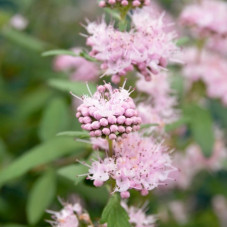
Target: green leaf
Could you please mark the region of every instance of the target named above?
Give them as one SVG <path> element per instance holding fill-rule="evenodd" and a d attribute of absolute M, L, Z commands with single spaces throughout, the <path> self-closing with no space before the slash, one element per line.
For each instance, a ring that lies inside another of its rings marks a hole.
<path fill-rule="evenodd" d="M 140 129 L 147 129 L 147 128 L 159 126 L 160 125 L 155 123 L 151 123 L 149 124 L 142 124 L 140 127 Z"/>
<path fill-rule="evenodd" d="M 183 46 L 187 45 L 190 41 L 190 38 L 188 37 L 183 37 L 179 39 L 178 39 L 176 43 L 177 46 Z"/>
<path fill-rule="evenodd" d="M 84 49 L 81 53 L 80 51 L 79 57 L 80 56 L 87 60 L 87 61 L 96 62 L 97 62 L 97 60 L 89 55 Z"/>
<path fill-rule="evenodd" d="M 52 50 L 43 52 L 42 55 L 44 57 L 51 56 L 66 55 L 78 57 L 80 55 L 75 53 L 75 52 L 68 50 L 58 49 L 56 50 Z"/>
<path fill-rule="evenodd" d="M 79 139 L 89 139 L 90 137 L 88 133 L 84 131 L 64 131 L 66 132 L 61 132 L 56 135 L 59 136 L 64 136 L 73 137 Z"/>
<path fill-rule="evenodd" d="M 44 141 L 52 138 L 56 136 L 57 133 L 68 128 L 69 124 L 69 119 L 67 110 L 67 106 L 62 98 L 56 98 L 52 100 L 51 100 L 44 112 L 43 115 L 40 125 L 39 132 L 39 136 L 42 141 Z"/>
<path fill-rule="evenodd" d="M 120 13 L 119 15 L 118 11 L 108 8 L 104 8 L 104 11 L 108 14 L 115 19 L 119 21 L 121 20 Z"/>
<path fill-rule="evenodd" d="M 2 31 L 1 33 L 4 37 L 5 38 L 18 45 L 22 47 L 33 51 L 40 52 L 44 51 L 47 46 L 47 44 L 23 32 L 7 27 L 5 27 Z"/>
<path fill-rule="evenodd" d="M 59 90 L 66 92 L 73 92 L 75 95 L 80 96 L 84 95 L 89 93 L 85 83 L 81 82 L 74 82 L 62 79 L 50 79 L 48 82 L 49 86 L 50 86 Z M 96 91 L 96 86 L 92 84 L 89 84 L 89 87 L 92 93 Z"/>
<path fill-rule="evenodd" d="M 184 108 L 184 114 L 190 119 L 189 122 L 189 126 L 191 130 L 193 138 L 201 148 L 205 156 L 208 157 L 212 154 L 214 145 L 214 132 L 212 118 L 208 110 L 202 108 L 196 105 L 191 104 L 193 105 L 189 105 Z"/>
<path fill-rule="evenodd" d="M 18 113 L 19 117 L 26 117 L 29 115 L 34 113 L 35 112 L 40 110 L 45 104 L 51 96 L 52 95 L 52 91 L 48 88 L 40 87 L 39 88 L 33 91 L 32 91 L 20 100 L 19 108 Z"/>
<path fill-rule="evenodd" d="M 180 127 L 181 126 L 186 124 L 190 122 L 190 118 L 189 117 L 185 117 L 185 116 L 183 117 L 177 121 L 173 123 L 166 125 L 165 128 L 166 132 L 169 132 L 174 130 Z"/>
<path fill-rule="evenodd" d="M 120 202 L 119 196 L 116 194 L 114 194 L 110 199 L 108 203 L 104 209 L 102 215 L 101 219 L 101 223 L 107 223 L 108 225 L 108 227 L 130 227 L 129 218 L 127 213 L 121 205 Z"/>
<path fill-rule="evenodd" d="M 5 224 L 1 227 L 29 227 L 26 225 L 17 224 L 11 223 L 13 224 Z"/>
<path fill-rule="evenodd" d="M 50 162 L 55 160 L 65 155 L 72 154 L 72 153 L 79 154 L 83 152 L 86 145 L 83 143 L 76 142 L 73 140 L 69 138 L 62 138 L 59 137 L 51 139 L 51 140 L 44 143 L 33 148 L 20 157 L 0 172 L 0 185 L 7 183 L 9 181 L 21 176 L 33 168 Z"/>
<path fill-rule="evenodd" d="M 73 164 L 75 165 L 71 165 L 61 168 L 57 171 L 58 175 L 67 179 L 73 182 L 75 183 L 73 184 L 78 184 L 80 182 L 85 179 L 86 176 L 78 176 L 78 175 L 87 173 L 88 171 L 88 167 L 81 164 Z"/>
<path fill-rule="evenodd" d="M 46 209 L 48 208 L 55 196 L 56 188 L 56 177 L 54 171 L 51 170 L 47 172 L 37 180 L 34 184 L 28 197 L 28 200 L 26 206 L 26 211 L 29 224 L 33 225 L 37 223 L 42 217 Z"/>

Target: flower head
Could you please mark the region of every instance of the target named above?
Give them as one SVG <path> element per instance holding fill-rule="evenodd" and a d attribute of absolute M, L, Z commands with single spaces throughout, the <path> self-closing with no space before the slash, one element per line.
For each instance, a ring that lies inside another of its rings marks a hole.
<path fill-rule="evenodd" d="M 64 208 L 60 211 L 59 212 L 51 211 L 47 211 L 52 214 L 53 214 L 52 219 L 53 217 L 54 221 L 50 221 L 53 227 L 78 227 L 79 225 L 78 214 L 79 216 L 82 212 L 82 209 L 80 205 L 81 204 L 75 203 L 77 204 L 65 204 Z"/>
<path fill-rule="evenodd" d="M 193 4 L 186 7 L 183 11 L 180 17 L 182 24 L 194 28 L 195 34 L 201 36 L 207 36 L 215 34 L 215 35 L 226 36 L 227 34 L 227 5 L 224 1 L 212 0 L 202 0 L 200 4 Z"/>
<path fill-rule="evenodd" d="M 133 226 L 138 227 L 153 227 L 155 226 L 156 218 L 154 215 L 146 215 L 145 211 L 144 213 L 144 208 L 139 208 L 132 206 L 128 207 L 126 203 L 122 201 L 121 203 L 122 207 L 126 210 L 129 216 L 129 221 Z"/>
<path fill-rule="evenodd" d="M 150 4 L 150 0 L 102 0 L 100 1 L 99 2 L 99 6 L 103 8 L 104 7 L 126 7 L 131 6 L 132 8 L 145 6 Z"/>
<path fill-rule="evenodd" d="M 172 166 L 170 157 L 168 153 L 168 149 L 162 144 L 155 143 L 152 139 L 147 137 L 143 137 L 137 133 L 132 133 L 128 135 L 128 137 L 123 139 L 119 141 L 114 142 L 114 157 L 107 157 L 103 160 L 99 159 L 99 160 L 93 162 L 89 170 L 88 179 L 94 180 L 94 186 L 101 186 L 103 183 L 111 178 L 115 180 L 116 184 L 114 191 L 120 191 L 122 197 L 126 198 L 130 196 L 128 190 L 133 189 L 139 190 L 144 196 L 151 190 L 161 185 L 164 181 L 168 179 L 170 172 L 174 171 L 174 167 Z"/>
<path fill-rule="evenodd" d="M 54 69 L 57 71 L 66 71 L 70 73 L 71 80 L 82 81 L 90 81 L 97 80 L 99 71 L 97 66 L 95 63 L 87 61 L 87 60 L 81 57 L 77 57 L 66 55 L 60 55 L 62 56 L 57 56 L 54 61 Z M 75 48 L 71 49 L 75 54 L 79 54 L 80 50 L 81 49 Z"/>
<path fill-rule="evenodd" d="M 185 50 L 185 59 L 186 65 L 183 69 L 183 74 L 191 83 L 196 81 L 201 80 L 206 84 L 206 90 L 208 97 L 213 98 L 220 98 L 224 105 L 227 105 L 227 67 L 225 59 L 218 55 L 205 50 L 201 53 L 194 48 L 190 48 Z"/>
<path fill-rule="evenodd" d="M 81 124 L 83 129 L 89 131 L 92 137 L 104 137 L 108 136 L 111 140 L 121 136 L 125 136 L 133 131 L 137 131 L 140 127 L 141 119 L 138 115 L 134 101 L 130 98 L 130 94 L 132 91 L 124 89 L 124 86 L 119 89 L 115 89 L 109 84 L 105 84 L 99 86 L 94 94 L 90 96 L 83 96 L 82 99 L 83 103 L 77 108 L 76 116 Z"/>
<path fill-rule="evenodd" d="M 101 23 L 92 22 L 94 23 L 88 23 L 87 30 L 90 35 L 87 40 L 87 45 L 91 46 L 91 50 L 90 55 L 98 60 L 102 62 L 101 68 L 105 71 L 105 75 L 112 75 L 112 81 L 117 84 L 122 76 L 126 75 L 126 73 L 135 69 L 144 76 L 146 80 L 150 80 L 152 75 L 158 74 L 160 70 L 166 67 L 169 61 L 176 61 L 178 50 L 174 42 L 176 35 L 173 31 L 167 31 L 166 28 L 167 24 L 163 22 L 164 13 L 156 17 L 152 17 L 148 11 L 138 10 L 131 16 L 133 27 L 130 32 L 122 32 L 114 28 L 113 24 L 107 25 L 103 19 Z"/>

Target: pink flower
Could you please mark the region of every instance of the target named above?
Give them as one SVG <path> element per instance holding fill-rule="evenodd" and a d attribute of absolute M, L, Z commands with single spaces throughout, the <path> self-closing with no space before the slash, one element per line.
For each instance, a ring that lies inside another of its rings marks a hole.
<path fill-rule="evenodd" d="M 201 80 L 205 83 L 207 90 L 206 90 L 208 97 L 216 99 L 217 98 L 221 99 L 224 105 L 227 105 L 227 67 L 226 60 L 220 56 L 205 50 L 200 53 L 195 49 L 191 48 L 185 50 L 185 61 L 186 65 L 183 69 L 183 75 L 188 79 L 187 83 L 196 81 Z"/>
<path fill-rule="evenodd" d="M 99 6 L 103 8 L 104 7 L 122 7 L 130 5 L 130 6 L 134 8 L 136 7 L 140 7 L 145 5 L 145 6 L 150 4 L 150 0 L 102 0 L 100 1 L 99 2 Z"/>
<path fill-rule="evenodd" d="M 138 106 L 138 110 L 144 124 L 152 123 L 156 123 L 161 126 L 172 123 L 178 119 L 179 115 L 179 111 L 175 107 L 177 103 L 176 97 L 172 94 L 174 93 L 170 86 L 170 82 L 168 81 L 168 77 L 166 73 L 161 73 L 160 75 L 156 76 L 150 81 L 146 81 L 142 78 L 139 79 L 136 84 L 138 90 L 143 92 L 149 95 L 148 100 L 144 103 L 140 103 Z"/>
<path fill-rule="evenodd" d="M 131 71 L 135 68 L 139 72 L 148 80 L 150 80 L 152 75 L 159 73 L 161 69 L 166 67 L 169 61 L 176 61 L 178 50 L 173 41 L 176 37 L 176 35 L 173 31 L 169 32 L 166 29 L 167 24 L 163 22 L 164 13 L 154 18 L 148 11 L 138 10 L 132 16 L 132 21 L 133 27 L 130 32 L 121 32 L 115 29 L 112 24 L 108 25 L 102 19 L 101 23 L 92 22 L 94 23 L 88 23 L 87 30 L 90 35 L 87 40 L 87 45 L 91 46 L 91 50 L 90 55 L 98 60 L 102 62 L 101 68 L 105 71 L 104 75 L 112 75 L 112 81 L 116 83 L 120 81 L 121 76 L 125 76 L 127 72 Z"/>
<path fill-rule="evenodd" d="M 108 136 L 111 140 L 121 136 L 125 136 L 133 131 L 139 130 L 141 122 L 141 119 L 138 115 L 134 101 L 130 98 L 130 94 L 132 91 L 124 89 L 124 85 L 121 89 L 113 89 L 110 84 L 99 85 L 95 94 L 89 96 L 82 96 L 82 103 L 77 109 L 76 117 L 77 117 L 82 125 L 81 127 L 85 130 L 89 131 L 92 137 L 104 137 Z"/>
<path fill-rule="evenodd" d="M 10 25 L 15 28 L 19 30 L 23 30 L 27 27 L 28 23 L 28 20 L 21 15 L 19 14 L 17 14 L 13 16 L 10 20 Z"/>
<path fill-rule="evenodd" d="M 200 4 L 193 4 L 186 7 L 183 11 L 180 17 L 180 19 L 183 25 L 189 26 L 195 29 L 194 32 L 195 30 L 196 35 L 203 36 L 208 36 L 214 34 L 222 36 L 226 36 L 227 34 L 227 5 L 224 1 L 212 0 L 202 0 Z"/>
<path fill-rule="evenodd" d="M 53 221 L 49 221 L 50 224 L 54 227 L 78 227 L 79 225 L 78 215 L 81 215 L 82 211 L 80 204 L 76 203 L 74 204 L 65 204 L 63 209 L 62 210 L 58 212 L 52 211 L 49 210 L 48 212 L 54 215 L 51 217 L 55 220 Z"/>
<path fill-rule="evenodd" d="M 220 54 L 224 57 L 227 57 L 227 38 L 222 38 L 215 36 L 214 37 L 210 37 L 209 41 L 208 39 L 207 47 L 213 51 L 214 51 Z"/>
<path fill-rule="evenodd" d="M 121 202 L 122 207 L 126 210 L 129 216 L 129 221 L 133 226 L 138 227 L 155 227 L 156 217 L 153 215 L 146 215 L 144 211 L 144 208 L 139 208 L 132 206 L 128 207 L 126 203 L 125 202 Z"/>
<path fill-rule="evenodd" d="M 66 55 L 63 55 L 56 57 L 54 61 L 54 69 L 57 71 L 65 71 L 70 73 L 71 80 L 80 81 L 90 81 L 97 80 L 98 78 L 99 71 L 97 66 L 94 62 L 90 62 L 85 59 L 81 57 L 77 57 Z M 75 54 L 79 54 L 80 53 L 80 49 L 76 48 L 71 49 Z"/>
<path fill-rule="evenodd" d="M 103 160 L 98 160 L 93 162 L 90 167 L 89 172 L 88 179 L 94 180 L 94 184 L 97 186 L 101 186 L 103 183 L 111 178 L 115 180 L 116 184 L 114 191 L 120 191 L 123 198 L 127 198 L 131 194 L 126 194 L 127 190 L 134 189 L 141 191 L 141 193 L 145 195 L 151 190 L 157 187 L 169 178 L 170 172 L 174 171 L 174 167 L 172 166 L 170 157 L 167 151 L 168 150 L 163 144 L 159 144 L 155 143 L 152 139 L 147 137 L 143 137 L 137 133 L 132 133 L 127 136 L 129 137 L 114 142 L 114 157 L 107 157 Z"/>

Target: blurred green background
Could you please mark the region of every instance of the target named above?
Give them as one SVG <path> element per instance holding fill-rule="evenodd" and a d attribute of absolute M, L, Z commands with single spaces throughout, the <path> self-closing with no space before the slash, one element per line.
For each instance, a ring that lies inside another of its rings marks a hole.
<path fill-rule="evenodd" d="M 96 189 L 91 182 L 75 178 L 75 172 L 85 172 L 86 168 L 78 164 L 74 165 L 76 158 L 90 158 L 90 146 L 74 141 L 70 138 L 56 137 L 57 132 L 81 129 L 75 118 L 70 96 L 64 86 L 58 85 L 63 81 L 67 84 L 68 75 L 53 71 L 52 66 L 52 57 L 45 58 L 40 55 L 43 51 L 54 49 L 68 49 L 74 46 L 85 46 L 85 39 L 78 33 L 84 33 L 85 18 L 94 19 L 102 14 L 102 10 L 97 7 L 96 0 L 0 0 L 0 173 L 0 222 L 0 226 L 8 227 L 31 226 L 48 226 L 45 220 L 50 219 L 50 215 L 45 213 L 46 208 L 57 210 L 61 208 L 56 196 L 66 199 L 71 194 L 77 194 L 82 198 L 84 205 L 89 211 L 94 220 L 100 217 L 103 207 L 107 203 L 108 195 L 105 187 Z M 167 208 L 167 218 L 163 217 L 158 222 L 159 227 L 175 227 L 179 226 L 192 227 L 213 227 L 220 226 L 219 220 L 212 208 L 212 198 L 216 195 L 220 194 L 227 197 L 227 173 L 225 169 L 216 173 L 203 172 L 198 175 L 190 188 L 184 191 L 177 190 L 155 194 L 149 197 L 150 203 L 149 212 L 158 213 L 162 207 Z M 179 223 L 168 209 L 167 204 L 173 200 L 182 201 L 188 208 L 189 220 L 185 223 Z M 227 109 L 223 108 L 217 101 L 211 101 L 210 106 L 212 116 L 226 131 L 227 125 Z M 162 5 L 176 17 L 186 1 L 161 0 Z M 9 25 L 10 19 L 16 14 L 22 14 L 28 21 L 28 26 L 22 31 L 16 29 Z M 77 92 L 82 93 L 86 86 L 76 82 L 72 85 Z M 132 201 L 137 199 L 138 195 L 135 191 Z M 177 77 L 175 85 L 182 81 Z M 13 164 L 5 171 L 6 167 L 13 161 Z"/>

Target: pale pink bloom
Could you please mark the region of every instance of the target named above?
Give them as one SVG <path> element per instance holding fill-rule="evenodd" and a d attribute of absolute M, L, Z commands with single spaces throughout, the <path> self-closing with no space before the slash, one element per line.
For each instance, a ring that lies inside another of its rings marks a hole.
<path fill-rule="evenodd" d="M 175 108 L 177 104 L 177 101 L 173 91 L 170 86 L 170 81 L 168 81 L 168 77 L 166 73 L 162 73 L 157 76 L 154 76 L 150 82 L 146 81 L 142 78 L 139 79 L 136 84 L 138 90 L 147 94 L 149 97 L 147 101 L 138 105 L 138 110 L 142 119 L 143 123 L 147 124 L 150 123 L 156 123 L 163 127 L 164 125 L 172 123 L 179 118 L 179 111 Z"/>
<path fill-rule="evenodd" d="M 170 210 L 173 215 L 175 219 L 178 223 L 183 224 L 187 223 L 188 219 L 188 212 L 187 212 L 185 204 L 181 201 L 175 200 L 173 201 L 171 201 L 168 205 L 170 209 Z"/>
<path fill-rule="evenodd" d="M 221 195 L 216 195 L 212 200 L 213 207 L 214 211 L 216 214 L 219 220 L 220 226 L 221 227 L 226 227 L 227 225 L 227 200 L 225 196 Z"/>
<path fill-rule="evenodd" d="M 60 211 L 59 212 L 51 211 L 50 210 L 47 212 L 53 214 L 52 219 L 53 217 L 54 221 L 49 221 L 50 224 L 54 227 L 79 227 L 79 223 L 78 216 L 82 214 L 82 207 L 77 203 L 73 204 L 64 204 L 64 208 Z"/>
<path fill-rule="evenodd" d="M 145 195 L 151 190 L 163 184 L 163 182 L 169 179 L 169 174 L 176 169 L 172 165 L 170 157 L 168 153 L 168 149 L 162 144 L 154 142 L 151 138 L 143 137 L 137 133 L 130 133 L 127 138 L 122 139 L 118 141 L 114 141 L 113 147 L 114 153 L 113 157 L 107 157 L 103 160 L 99 159 L 99 160 L 93 162 L 89 170 L 88 179 L 94 180 L 94 186 L 102 186 L 103 183 L 111 178 L 116 181 L 116 186 L 113 192 L 117 191 L 121 192 L 121 196 L 124 198 L 128 198 L 130 194 L 126 192 L 131 189 L 135 189 L 139 191 L 144 195 Z"/>
<path fill-rule="evenodd" d="M 207 96 L 211 98 L 217 99 L 221 99 L 222 103 L 227 106 L 227 67 L 226 60 L 220 56 L 205 50 L 201 52 L 194 48 L 190 48 L 185 50 L 184 60 L 186 64 L 183 70 L 183 75 L 188 79 L 187 83 L 190 82 L 191 83 L 196 81 L 201 80 L 205 83 L 206 87 Z"/>
<path fill-rule="evenodd" d="M 184 25 L 192 27 L 197 35 L 201 36 L 208 36 L 213 34 L 217 35 L 226 36 L 227 34 L 227 6 L 226 2 L 217 0 L 202 0 L 200 4 L 199 3 L 195 4 L 188 5 L 183 11 L 180 17 L 181 23 Z"/>
<path fill-rule="evenodd" d="M 14 15 L 10 20 L 10 25 L 15 28 L 19 30 L 24 30 L 26 28 L 28 24 L 28 20 L 23 17 L 22 15 L 18 14 Z"/>
<path fill-rule="evenodd" d="M 101 23 L 92 22 L 94 23 L 88 23 L 87 30 L 90 35 L 87 40 L 87 45 L 91 46 L 92 49 L 90 53 L 91 56 L 102 62 L 101 68 L 105 71 L 104 75 L 112 75 L 112 81 L 116 83 L 120 81 L 121 76 L 125 76 L 127 72 L 131 71 L 135 68 L 144 76 L 146 80 L 150 80 L 152 75 L 159 73 L 161 69 L 166 68 L 169 61 L 175 61 L 179 50 L 178 49 L 173 41 L 176 37 L 175 32 L 167 32 L 166 29 L 167 24 L 163 22 L 164 14 L 158 16 L 154 18 L 151 14 L 146 11 L 138 10 L 131 16 L 133 28 L 128 32 L 122 32 L 115 29 L 113 25 L 107 25 L 103 19 Z"/>
<path fill-rule="evenodd" d="M 99 6 L 103 8 L 104 7 L 122 7 L 130 5 L 132 8 L 145 6 L 150 4 L 150 0 L 102 0 L 100 1 L 99 2 Z"/>
<path fill-rule="evenodd" d="M 138 116 L 138 112 L 132 98 L 129 97 L 132 91 L 124 89 L 125 83 L 124 86 L 118 89 L 114 89 L 110 84 L 105 84 L 99 86 L 94 94 L 90 96 L 83 96 L 81 100 L 83 102 L 77 109 L 76 116 L 81 124 L 81 127 L 85 130 L 89 131 L 92 137 L 104 137 L 108 136 L 112 140 L 116 139 L 116 138 L 121 136 L 125 137 L 125 136 L 133 131 L 139 130 L 141 122 L 141 118 Z"/>
<path fill-rule="evenodd" d="M 216 36 L 214 37 L 210 37 L 210 38 L 207 43 L 207 47 L 213 51 L 214 51 L 220 54 L 224 57 L 227 57 L 227 38 L 220 38 Z"/>
<path fill-rule="evenodd" d="M 153 215 L 146 215 L 145 211 L 143 210 L 146 208 L 139 208 L 132 206 L 128 207 L 126 203 L 122 201 L 121 203 L 122 207 L 126 210 L 129 216 L 129 221 L 133 226 L 138 227 L 155 227 L 156 217 Z"/>
<path fill-rule="evenodd" d="M 71 80 L 78 81 L 93 81 L 98 79 L 99 72 L 98 67 L 94 62 L 91 62 L 87 60 L 82 57 L 78 57 L 67 55 L 59 55 L 61 56 L 57 56 L 54 60 L 54 69 L 57 71 L 64 71 L 69 72 Z M 72 50 L 75 54 L 79 54 L 81 50 L 77 48 L 73 48 Z"/>

